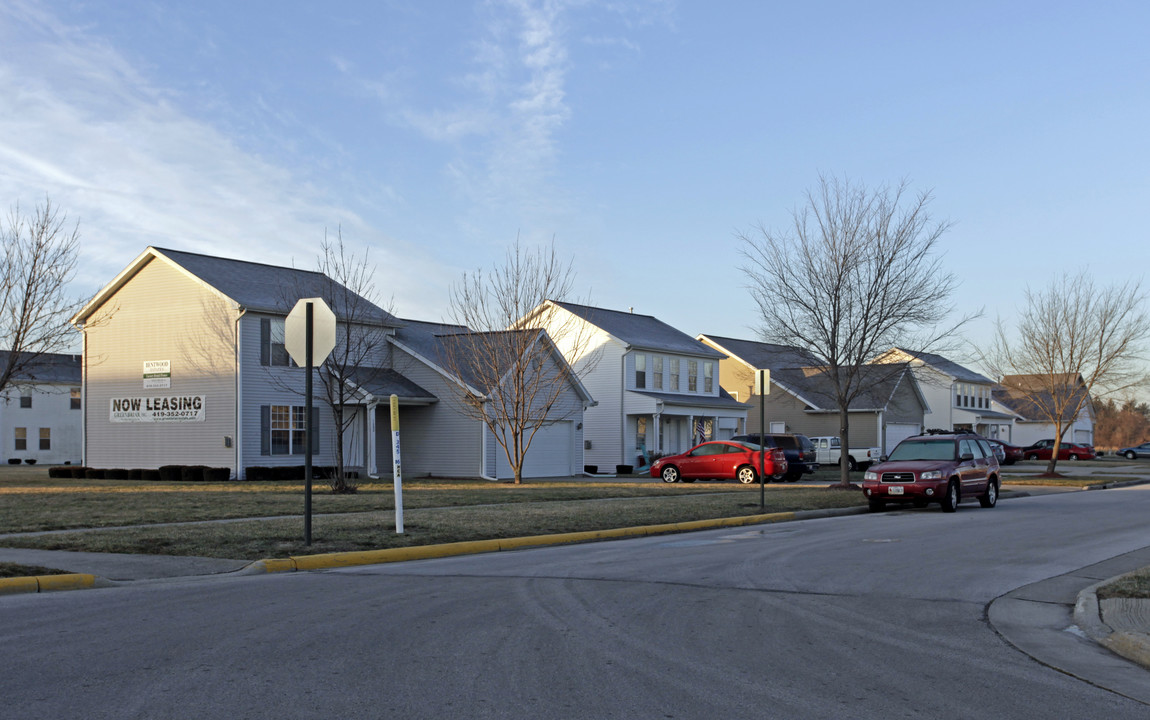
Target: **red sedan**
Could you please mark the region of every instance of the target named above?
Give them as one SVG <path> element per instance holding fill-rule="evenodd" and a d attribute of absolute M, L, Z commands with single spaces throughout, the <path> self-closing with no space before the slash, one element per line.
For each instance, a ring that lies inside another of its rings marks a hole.
<path fill-rule="evenodd" d="M 1058 461 L 1070 460 L 1074 461 L 1095 459 L 1096 453 L 1092 447 L 1084 445 L 1069 443 L 1064 443 L 1059 447 Z M 1025 460 L 1050 460 L 1053 452 L 1053 441 L 1045 440 L 1023 449 Z"/>
<path fill-rule="evenodd" d="M 650 477 L 660 477 L 665 483 L 692 482 L 698 479 L 735 479 L 744 484 L 757 482 L 761 460 L 766 477 L 780 478 L 787 472 L 787 463 L 783 449 L 778 448 L 763 450 L 759 445 L 737 441 L 711 441 L 702 443 L 681 454 L 659 458 L 650 467 Z"/>

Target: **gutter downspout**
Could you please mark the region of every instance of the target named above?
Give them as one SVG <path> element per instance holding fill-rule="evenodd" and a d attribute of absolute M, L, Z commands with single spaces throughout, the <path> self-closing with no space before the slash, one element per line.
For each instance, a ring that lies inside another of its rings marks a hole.
<path fill-rule="evenodd" d="M 234 439 L 235 449 L 235 464 L 236 480 L 242 479 L 244 473 L 243 460 L 242 383 L 242 337 L 239 327 L 239 323 L 248 310 L 242 306 L 238 306 L 238 314 L 234 322 L 235 354 L 235 395 L 234 399 L 235 425 Z"/>

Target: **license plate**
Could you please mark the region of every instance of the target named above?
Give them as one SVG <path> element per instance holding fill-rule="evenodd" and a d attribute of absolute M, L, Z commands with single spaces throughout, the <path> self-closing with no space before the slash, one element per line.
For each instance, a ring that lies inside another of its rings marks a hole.
<path fill-rule="evenodd" d="M 898 485 L 888 486 L 888 495 L 903 495 L 905 490 L 903 486 Z"/>

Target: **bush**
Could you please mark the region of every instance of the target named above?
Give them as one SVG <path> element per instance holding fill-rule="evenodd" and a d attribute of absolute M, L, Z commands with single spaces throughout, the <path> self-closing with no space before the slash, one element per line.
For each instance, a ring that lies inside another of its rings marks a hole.
<path fill-rule="evenodd" d="M 213 482 L 228 482 L 231 478 L 231 469 L 226 467 L 211 467 L 203 469 L 204 481 Z"/>
<path fill-rule="evenodd" d="M 182 466 L 174 465 L 167 465 L 165 466 L 161 466 L 158 470 L 160 478 L 163 482 L 180 482 Z"/>
<path fill-rule="evenodd" d="M 29 465 L 33 465 L 38 461 L 34 458 L 27 458 L 23 461 Z"/>
<path fill-rule="evenodd" d="M 87 479 L 104 479 L 105 475 L 104 476 L 105 471 L 103 469 L 91 468 L 86 468 L 84 476 Z"/>
<path fill-rule="evenodd" d="M 200 482 L 205 479 L 205 475 L 204 471 L 208 469 L 206 466 L 196 465 L 180 466 L 180 480 L 186 482 Z"/>
<path fill-rule="evenodd" d="M 621 465 L 616 465 L 616 474 L 622 475 L 633 474 L 633 466 L 620 464 Z"/>
<path fill-rule="evenodd" d="M 251 466 L 246 469 L 245 474 L 246 480 L 254 482 L 265 482 L 272 479 L 271 472 L 271 468 L 264 466 Z"/>
<path fill-rule="evenodd" d="M 8 458 L 8 463 L 12 465 L 17 465 L 21 464 L 22 460 L 19 458 Z"/>
<path fill-rule="evenodd" d="M 72 478 L 72 468 L 61 466 L 54 466 L 48 468 L 48 474 L 49 478 Z"/>
<path fill-rule="evenodd" d="M 129 479 L 129 471 L 126 469 L 121 469 L 118 468 L 114 469 L 104 469 L 104 479 L 115 479 L 124 480 Z"/>
<path fill-rule="evenodd" d="M 72 479 L 82 479 L 87 477 L 87 472 L 88 468 L 84 466 L 72 466 L 70 469 Z"/>
<path fill-rule="evenodd" d="M 128 475 L 127 479 L 132 480 L 142 480 L 144 471 L 141 469 L 136 468 L 128 470 Z"/>
<path fill-rule="evenodd" d="M 584 472 L 590 474 L 597 474 L 598 470 L 598 465 L 584 465 Z"/>
<path fill-rule="evenodd" d="M 141 472 L 141 479 L 147 481 L 160 481 L 162 477 L 158 469 L 143 469 Z"/>

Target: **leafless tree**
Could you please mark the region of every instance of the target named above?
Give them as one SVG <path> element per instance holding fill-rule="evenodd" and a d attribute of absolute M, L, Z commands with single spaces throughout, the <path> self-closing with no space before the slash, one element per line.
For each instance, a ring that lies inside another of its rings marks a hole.
<path fill-rule="evenodd" d="M 849 406 L 879 378 L 870 364 L 892 347 L 935 350 L 969 320 L 968 316 L 948 325 L 957 279 L 944 269 L 935 249 L 950 223 L 934 221 L 927 209 L 932 197 L 926 192 L 912 195 L 906 183 L 875 189 L 822 175 L 816 188 L 807 192 L 804 204 L 791 212 L 792 222 L 787 230 L 772 230 L 761 224 L 737 236 L 742 242 L 748 288 L 758 308 L 759 333 L 763 341 L 796 348 L 810 367 L 822 369 L 839 410 L 842 445 L 849 448 Z M 850 486 L 847 453 L 840 460 L 841 487 Z M 902 373 L 902 364 L 891 366 L 890 373 Z"/>
<path fill-rule="evenodd" d="M 19 203 L 11 209 L 5 222 L 0 227 L 0 240 L 3 250 L 3 265 L 0 269 L 0 348 L 8 350 L 5 363 L 0 368 L 0 392 L 14 380 L 33 371 L 45 354 L 64 352 L 71 348 L 77 337 L 68 320 L 82 304 L 67 294 L 67 286 L 74 274 L 79 251 L 78 222 L 69 229 L 66 214 L 61 215 L 48 198 L 29 215 L 22 214 Z"/>
<path fill-rule="evenodd" d="M 523 462 L 537 432 L 542 428 L 577 415 L 583 406 L 571 400 L 571 385 L 575 377 L 568 360 L 586 349 L 585 329 L 574 325 L 548 325 L 551 314 L 547 300 L 564 300 L 572 294 L 575 277 L 570 262 L 562 263 L 553 246 L 533 251 L 524 249 L 517 240 L 500 265 L 495 265 L 489 274 L 479 270 L 466 274 L 450 289 L 448 314 L 454 323 L 468 330 L 442 338 L 445 368 L 462 382 L 456 386 L 455 405 L 467 416 L 482 421 L 503 449 L 517 485 L 522 482 Z"/>
<path fill-rule="evenodd" d="M 996 324 L 995 339 L 983 362 L 1004 387 L 1007 394 L 1025 403 L 1028 410 L 1055 427 L 1055 444 L 1046 472 L 1054 474 L 1063 435 L 1091 399 L 1134 389 L 1146 384 L 1147 341 L 1150 337 L 1150 320 L 1145 309 L 1146 293 L 1139 279 L 1099 289 L 1086 271 L 1075 275 L 1064 274 L 1039 291 L 1027 289 L 1025 304 L 1012 333 L 1000 318 Z"/>

